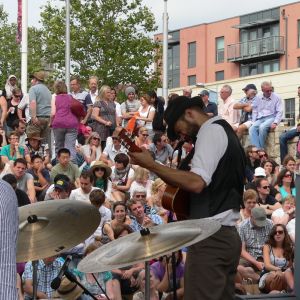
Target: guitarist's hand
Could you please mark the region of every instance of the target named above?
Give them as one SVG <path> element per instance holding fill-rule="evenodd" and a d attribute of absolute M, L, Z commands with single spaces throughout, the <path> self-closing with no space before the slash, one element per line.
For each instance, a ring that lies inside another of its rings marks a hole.
<path fill-rule="evenodd" d="M 148 150 L 144 149 L 142 149 L 142 152 L 128 152 L 129 157 L 130 156 L 132 165 L 133 164 L 136 164 L 144 168 L 148 169 L 152 166 L 154 162 L 153 158 Z"/>

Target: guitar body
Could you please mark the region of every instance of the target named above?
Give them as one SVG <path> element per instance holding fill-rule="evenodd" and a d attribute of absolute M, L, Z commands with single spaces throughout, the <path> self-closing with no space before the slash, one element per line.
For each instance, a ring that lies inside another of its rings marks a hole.
<path fill-rule="evenodd" d="M 167 185 L 166 189 L 163 195 L 162 202 L 162 206 L 166 209 L 171 211 L 175 213 L 177 218 L 179 221 L 187 219 L 189 214 L 189 193 L 176 187 L 169 185 Z"/>

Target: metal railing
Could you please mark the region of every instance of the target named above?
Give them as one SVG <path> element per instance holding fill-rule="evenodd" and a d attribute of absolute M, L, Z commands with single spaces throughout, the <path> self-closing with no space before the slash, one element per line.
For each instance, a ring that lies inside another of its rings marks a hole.
<path fill-rule="evenodd" d="M 273 37 L 264 38 L 233 44 L 227 46 L 227 59 L 230 61 L 236 61 L 246 59 L 274 54 L 284 54 L 284 36 L 271 36 Z"/>

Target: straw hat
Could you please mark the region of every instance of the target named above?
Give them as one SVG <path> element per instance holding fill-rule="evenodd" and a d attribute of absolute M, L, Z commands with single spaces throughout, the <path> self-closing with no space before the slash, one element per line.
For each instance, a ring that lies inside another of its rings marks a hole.
<path fill-rule="evenodd" d="M 106 178 L 110 176 L 112 172 L 111 168 L 108 165 L 101 161 L 94 161 L 91 166 L 91 171 L 94 172 L 95 168 L 104 168 L 105 170 L 105 175 L 104 175 Z"/>
<path fill-rule="evenodd" d="M 31 75 L 30 74 L 30 78 L 36 78 L 38 80 L 43 82 L 44 81 L 45 81 L 46 76 L 46 72 L 42 70 L 41 71 L 35 72 Z"/>
<path fill-rule="evenodd" d="M 58 289 L 55 294 L 56 294 L 55 297 L 59 297 L 65 300 L 75 300 L 81 296 L 83 292 L 83 289 L 78 286 L 77 284 L 70 281 L 64 276 Z"/>

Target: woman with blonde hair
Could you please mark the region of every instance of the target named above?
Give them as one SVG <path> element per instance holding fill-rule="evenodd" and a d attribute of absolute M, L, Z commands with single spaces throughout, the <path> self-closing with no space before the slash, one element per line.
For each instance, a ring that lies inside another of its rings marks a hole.
<path fill-rule="evenodd" d="M 138 133 L 138 134 L 135 138 L 135 143 L 138 147 L 142 148 L 149 149 L 149 145 L 151 144 L 151 140 L 149 138 L 149 134 L 148 129 L 144 127 L 140 127 Z"/>
<path fill-rule="evenodd" d="M 240 218 L 238 222 L 239 223 L 247 219 L 251 216 L 251 211 L 258 203 L 258 195 L 256 191 L 252 189 L 249 189 L 245 191 L 243 196 L 244 208 L 243 207 L 240 211 Z"/>
<path fill-rule="evenodd" d="M 151 180 L 150 179 L 150 174 L 149 170 L 146 169 L 141 167 L 137 167 L 134 174 L 133 181 L 130 188 L 130 194 L 132 198 L 132 196 L 134 191 L 139 188 L 142 187 L 145 189 L 146 189 L 147 195 L 147 200 L 150 196 L 151 198 L 151 190 L 153 181 Z"/>
<path fill-rule="evenodd" d="M 115 105 L 111 100 L 110 102 L 111 96 L 111 89 L 108 85 L 103 85 L 99 90 L 98 95 L 94 104 L 92 112 L 92 118 L 94 122 L 92 126 L 94 131 L 96 131 L 100 136 L 102 149 L 106 148 L 105 147 L 107 137 L 111 136 L 115 128 L 117 123 L 117 119 Z"/>

